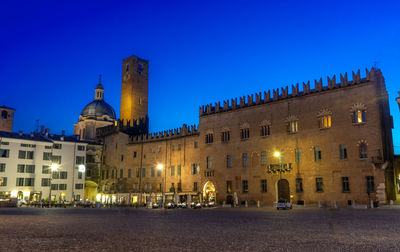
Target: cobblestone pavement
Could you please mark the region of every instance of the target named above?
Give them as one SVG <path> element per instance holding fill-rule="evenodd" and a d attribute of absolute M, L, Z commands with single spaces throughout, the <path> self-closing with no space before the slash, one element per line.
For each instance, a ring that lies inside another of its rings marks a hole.
<path fill-rule="evenodd" d="M 202 209 L 173 209 L 169 210 L 159 209 L 48 209 L 21 208 L 17 209 L 0 209 L 0 251 L 175 251 L 368 251 L 400 251 L 400 209 L 296 209 L 284 211 L 278 211 L 272 208 L 244 208 L 228 209 L 224 208 Z"/>

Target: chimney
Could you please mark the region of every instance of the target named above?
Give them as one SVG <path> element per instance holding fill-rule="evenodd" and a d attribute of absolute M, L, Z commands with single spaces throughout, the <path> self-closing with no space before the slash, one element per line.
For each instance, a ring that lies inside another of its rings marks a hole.
<path fill-rule="evenodd" d="M 23 133 L 20 129 L 19 134 L 20 137 L 21 135 L 22 137 Z"/>
<path fill-rule="evenodd" d="M 40 134 L 43 135 L 44 133 L 44 129 L 45 131 L 44 125 L 42 125 L 40 130 Z"/>
<path fill-rule="evenodd" d="M 46 128 L 45 131 L 45 135 L 48 136 L 49 134 L 49 128 Z"/>

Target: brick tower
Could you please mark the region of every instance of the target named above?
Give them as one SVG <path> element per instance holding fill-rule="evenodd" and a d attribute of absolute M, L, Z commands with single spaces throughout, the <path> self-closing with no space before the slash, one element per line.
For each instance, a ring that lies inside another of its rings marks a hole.
<path fill-rule="evenodd" d="M 0 106 L 0 131 L 3 131 L 12 132 L 13 126 L 14 113 L 15 109 L 3 106 Z"/>
<path fill-rule="evenodd" d="M 121 97 L 120 115 L 120 119 L 125 121 L 130 121 L 132 125 L 134 120 L 138 120 L 141 118 L 146 118 L 148 114 L 148 61 L 137 57 L 138 56 L 130 56 L 130 57 L 123 59 L 122 74 Z"/>

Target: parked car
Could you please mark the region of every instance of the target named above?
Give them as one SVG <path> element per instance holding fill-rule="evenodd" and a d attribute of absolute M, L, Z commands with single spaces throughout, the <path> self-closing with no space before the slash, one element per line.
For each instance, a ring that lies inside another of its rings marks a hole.
<path fill-rule="evenodd" d="M 190 202 L 189 205 L 190 206 L 188 207 L 195 208 L 196 204 L 195 202 Z"/>
<path fill-rule="evenodd" d="M 215 206 L 215 202 L 213 200 L 212 202 L 208 202 L 207 205 L 209 207 L 214 207 Z"/>
<path fill-rule="evenodd" d="M 152 208 L 159 208 L 159 204 L 157 203 L 153 203 L 152 206 Z"/>
<path fill-rule="evenodd" d="M 277 205 L 276 203 L 277 210 L 283 209 L 284 210 L 288 209 L 292 209 L 292 203 L 288 202 L 290 201 L 282 200 L 278 200 Z"/>
<path fill-rule="evenodd" d="M 166 206 L 166 208 L 171 209 L 176 207 L 176 206 L 173 202 L 169 202 Z"/>
<path fill-rule="evenodd" d="M 177 206 L 179 208 L 187 208 L 187 204 L 184 202 L 180 203 L 178 203 Z"/>

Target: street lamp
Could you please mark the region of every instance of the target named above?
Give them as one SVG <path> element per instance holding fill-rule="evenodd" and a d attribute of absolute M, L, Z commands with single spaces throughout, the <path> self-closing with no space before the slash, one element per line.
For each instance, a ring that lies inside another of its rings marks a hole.
<path fill-rule="evenodd" d="M 164 191 L 163 189 L 163 185 L 162 186 L 161 184 L 162 198 L 162 204 L 164 207 L 165 199 Z M 156 166 L 159 171 L 161 171 L 164 167 L 164 165 L 160 163 L 158 164 L 156 165 L 158 166 Z M 162 180 L 162 184 L 163 184 L 163 179 Z"/>
<path fill-rule="evenodd" d="M 52 163 L 50 169 L 51 169 L 50 178 L 50 183 L 49 198 L 49 208 L 51 205 L 51 196 L 52 180 L 53 172 L 54 172 L 59 168 L 58 164 Z"/>

